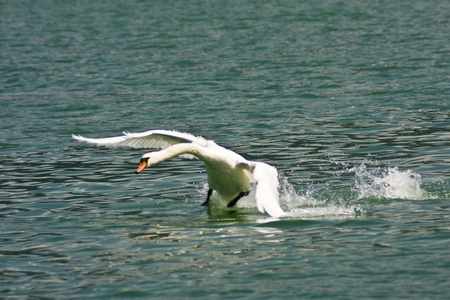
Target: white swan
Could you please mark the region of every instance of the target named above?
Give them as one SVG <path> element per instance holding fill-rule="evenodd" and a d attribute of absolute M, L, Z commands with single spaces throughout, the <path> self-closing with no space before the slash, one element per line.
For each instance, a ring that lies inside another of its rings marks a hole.
<path fill-rule="evenodd" d="M 278 196 L 278 176 L 276 168 L 267 164 L 260 162 L 249 161 L 232 151 L 218 145 L 213 141 L 181 132 L 162 130 L 153 130 L 140 133 L 126 133 L 122 136 L 106 138 L 86 138 L 79 135 L 72 135 L 73 139 L 98 145 L 115 146 L 130 146 L 136 148 L 161 148 L 165 150 L 144 154 L 136 171 L 137 174 L 147 167 L 179 155 L 183 156 L 196 157 L 205 163 L 209 188 L 208 194 L 204 205 L 209 204 L 210 200 L 214 202 L 222 201 L 228 208 L 236 205 L 237 201 L 255 189 L 256 204 L 259 211 L 274 217 L 282 217 L 285 213 L 279 205 Z"/>

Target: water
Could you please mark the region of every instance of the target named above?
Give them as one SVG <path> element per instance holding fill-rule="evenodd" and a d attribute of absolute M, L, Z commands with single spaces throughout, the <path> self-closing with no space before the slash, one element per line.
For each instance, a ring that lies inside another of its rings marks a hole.
<path fill-rule="evenodd" d="M 282 298 L 315 299 L 443 299 L 449 297 L 450 253 L 449 201 L 450 127 L 449 115 L 450 5 L 448 1 L 240 1 L 113 1 L 3 1 L 0 5 L 0 119 L 0 297 L 7 299 L 91 298 L 210 299 L 278 299 Z M 162 128 L 202 135 L 253 160 L 265 161 L 277 167 L 281 180 L 281 203 L 289 216 L 281 220 L 269 218 L 244 201 L 239 209 L 210 215 L 201 205 L 206 196 L 206 177 L 200 162 L 176 158 L 134 175 L 142 150 L 92 147 L 71 139 L 72 132 L 92 137 L 116 136 L 123 131 L 142 131 Z"/>

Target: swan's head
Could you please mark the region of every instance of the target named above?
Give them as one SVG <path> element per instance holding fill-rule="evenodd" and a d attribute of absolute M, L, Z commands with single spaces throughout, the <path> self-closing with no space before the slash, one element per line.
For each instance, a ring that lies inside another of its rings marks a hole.
<path fill-rule="evenodd" d="M 140 161 L 140 163 L 138 167 L 135 172 L 137 174 L 144 170 L 147 167 L 152 163 L 149 163 L 150 156 L 149 154 L 151 153 L 147 153 L 143 155 Z"/>

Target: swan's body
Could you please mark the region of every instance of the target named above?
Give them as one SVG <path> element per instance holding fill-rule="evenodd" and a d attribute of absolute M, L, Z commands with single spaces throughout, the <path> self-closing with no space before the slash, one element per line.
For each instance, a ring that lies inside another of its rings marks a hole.
<path fill-rule="evenodd" d="M 136 148 L 163 148 L 161 151 L 147 153 L 142 156 L 141 163 L 135 173 L 140 173 L 145 167 L 153 165 L 176 156 L 193 156 L 201 160 L 205 163 L 209 188 L 207 201 L 203 204 L 209 204 L 210 198 L 215 202 L 219 201 L 223 202 L 229 207 L 234 206 L 239 199 L 248 195 L 254 188 L 257 207 L 259 211 L 274 217 L 279 217 L 285 214 L 278 202 L 278 184 L 277 171 L 273 166 L 260 162 L 249 161 L 232 151 L 218 145 L 213 141 L 185 133 L 163 130 L 153 130 L 140 133 L 126 133 L 122 136 L 116 137 L 95 139 L 72 135 L 77 140 L 98 145 L 115 146 L 130 146 Z"/>

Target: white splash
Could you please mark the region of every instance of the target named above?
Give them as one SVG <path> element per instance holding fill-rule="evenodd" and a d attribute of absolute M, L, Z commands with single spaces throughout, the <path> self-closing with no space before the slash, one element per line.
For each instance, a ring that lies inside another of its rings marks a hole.
<path fill-rule="evenodd" d="M 355 173 L 355 188 L 359 193 L 359 199 L 372 197 L 390 199 L 422 199 L 426 192 L 420 188 L 421 179 L 421 175 L 410 170 L 405 171 L 401 171 L 396 167 L 385 168 L 385 169 L 376 168 L 372 170 L 368 170 L 365 164 L 363 164 L 348 170 Z"/>
<path fill-rule="evenodd" d="M 344 199 L 334 199 L 331 203 L 327 196 L 316 192 L 313 187 L 309 187 L 304 195 L 297 194 L 293 186 L 283 176 L 280 181 L 280 201 L 287 214 L 288 217 L 292 217 L 306 219 L 339 219 L 358 216 L 366 212 L 359 204 L 353 205 L 342 204 Z"/>

